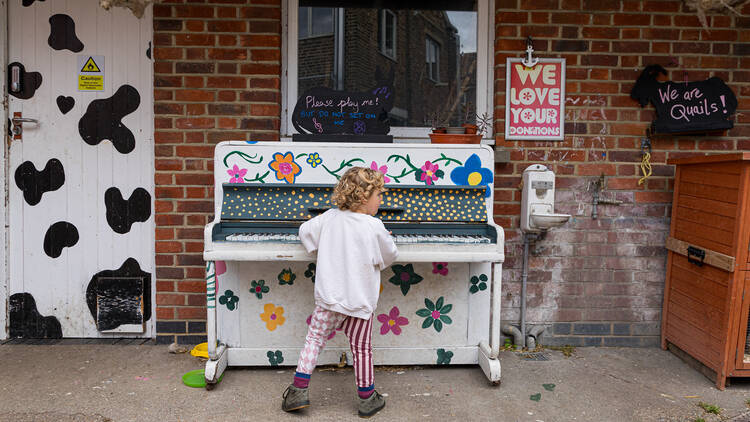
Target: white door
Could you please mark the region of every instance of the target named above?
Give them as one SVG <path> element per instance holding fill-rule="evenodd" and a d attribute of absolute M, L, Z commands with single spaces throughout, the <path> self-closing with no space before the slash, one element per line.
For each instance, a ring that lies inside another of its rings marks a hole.
<path fill-rule="evenodd" d="M 60 337 L 153 336 L 154 260 L 152 68 L 149 45 L 152 37 L 152 16 L 150 7 L 140 20 L 124 8 L 102 9 L 98 1 L 84 0 L 50 1 L 8 0 L 8 116 L 39 121 L 22 123 L 23 132 L 10 142 L 8 177 L 9 249 L 8 254 L 9 336 L 31 338 Z"/>

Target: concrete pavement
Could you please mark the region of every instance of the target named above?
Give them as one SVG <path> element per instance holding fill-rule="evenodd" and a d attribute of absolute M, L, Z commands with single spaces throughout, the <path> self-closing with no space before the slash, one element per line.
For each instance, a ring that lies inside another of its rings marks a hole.
<path fill-rule="evenodd" d="M 531 361 L 516 352 L 502 351 L 502 385 L 492 387 L 477 366 L 425 367 L 378 367 L 375 376 L 377 390 L 388 395 L 386 408 L 373 419 L 382 421 L 443 420 L 484 421 L 687 421 L 750 420 L 750 382 L 735 381 L 723 392 L 716 389 L 712 382 L 672 354 L 659 349 L 603 348 L 579 348 L 568 358 L 558 351 L 544 350 L 545 361 Z M 311 381 L 311 407 L 298 414 L 285 414 L 280 409 L 280 395 L 293 376 L 293 368 L 231 368 L 214 391 L 186 387 L 181 382 L 181 375 L 190 370 L 202 368 L 201 360 L 186 354 L 169 354 L 166 346 L 137 345 L 58 344 L 50 345 L 5 344 L 0 346 L 0 368 L 4 381 L 0 387 L 0 420 L 5 421 L 247 421 L 304 420 L 327 421 L 358 420 L 352 368 L 318 368 Z M 722 408 L 720 415 L 709 414 L 698 406 L 699 401 Z"/>

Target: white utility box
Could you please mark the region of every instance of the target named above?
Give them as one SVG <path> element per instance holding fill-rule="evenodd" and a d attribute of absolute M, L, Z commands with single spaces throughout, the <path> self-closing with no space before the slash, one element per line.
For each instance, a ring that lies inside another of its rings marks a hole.
<path fill-rule="evenodd" d="M 543 165 L 539 164 L 534 164 L 525 169 L 523 176 L 522 203 L 521 212 L 521 229 L 525 232 L 539 233 L 561 225 L 568 221 L 571 215 L 566 214 L 558 214 L 554 212 L 555 188 L 555 174 Z"/>

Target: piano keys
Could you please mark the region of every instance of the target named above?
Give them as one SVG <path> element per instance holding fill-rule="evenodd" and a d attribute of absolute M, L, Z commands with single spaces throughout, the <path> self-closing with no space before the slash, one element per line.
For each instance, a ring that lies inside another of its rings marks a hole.
<path fill-rule="evenodd" d="M 298 225 L 330 207 L 330 194 L 338 178 L 353 165 L 385 169 L 387 191 L 376 216 L 382 220 L 399 248 L 399 260 L 381 274 L 381 299 L 373 318 L 383 319 L 396 312 L 410 320 L 397 336 L 374 321 L 373 339 L 375 364 L 479 364 L 492 383 L 499 382 L 500 301 L 504 230 L 492 221 L 493 150 L 481 145 L 419 145 L 407 144 L 265 143 L 224 142 L 215 146 L 215 219 L 205 229 L 204 258 L 207 262 L 207 328 L 210 359 L 206 367 L 207 387 L 213 386 L 227 365 L 295 365 L 306 331 L 305 320 L 312 310 L 315 254 L 307 254 L 298 239 Z M 343 354 L 351 362 L 346 342 L 333 338 L 319 358 L 321 364 L 339 362 Z M 424 320 L 417 311 L 439 301 L 446 304 L 444 321 Z M 272 324 L 262 317 L 268 312 L 277 317 Z"/>

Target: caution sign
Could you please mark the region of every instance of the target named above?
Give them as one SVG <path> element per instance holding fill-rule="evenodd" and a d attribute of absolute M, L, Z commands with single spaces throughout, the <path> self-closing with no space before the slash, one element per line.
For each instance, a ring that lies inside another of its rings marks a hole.
<path fill-rule="evenodd" d="M 78 84 L 78 91 L 104 91 L 104 86 L 105 69 L 104 66 L 104 56 L 91 56 L 85 55 L 83 56 L 78 56 L 77 78 Z"/>

